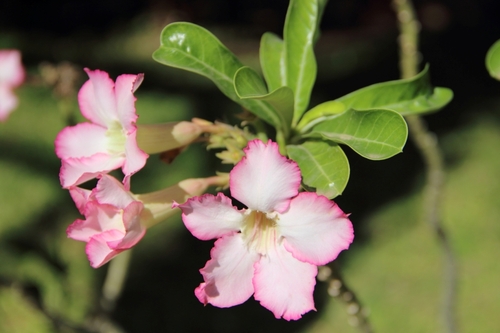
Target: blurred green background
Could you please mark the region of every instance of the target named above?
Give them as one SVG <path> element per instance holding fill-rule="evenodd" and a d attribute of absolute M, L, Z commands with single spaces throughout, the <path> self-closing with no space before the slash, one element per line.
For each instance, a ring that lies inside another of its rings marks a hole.
<path fill-rule="evenodd" d="M 327 284 L 318 282 L 315 294 L 317 312 L 308 313 L 298 322 L 279 321 L 252 299 L 228 310 L 201 305 L 192 292 L 202 279 L 198 271 L 207 261 L 213 242 L 202 242 L 190 236 L 177 216 L 147 231 L 147 235 L 134 249 L 124 290 L 109 318 L 115 327 L 107 328 L 97 321 L 104 316 L 98 302 L 108 266 L 95 270 L 89 266 L 83 244 L 66 238 L 65 228 L 79 215 L 67 192 L 60 188 L 58 177 L 60 163 L 54 153 L 53 139 L 73 116 L 80 122 L 75 92 L 56 90 L 47 81 L 47 63 L 57 66 L 68 60 L 77 71 L 73 86 L 77 91 L 85 79 L 82 67 L 106 70 L 114 77 L 123 73 L 145 73 L 145 81 L 136 94 L 139 123 L 163 122 L 201 117 L 212 121 L 232 119 L 239 107 L 225 98 L 208 80 L 155 63 L 150 56 L 159 45 L 160 30 L 170 22 L 184 20 L 200 24 L 212 31 L 246 64 L 258 69 L 258 38 L 267 30 L 280 35 L 288 2 L 210 0 L 144 1 L 93 0 L 82 2 L 54 0 L 28 6 L 23 2 L 7 0 L 0 2 L 0 48 L 20 48 L 28 73 L 27 81 L 17 92 L 21 105 L 0 127 L 0 333 L 105 332 L 151 333 L 162 332 L 355 332 L 343 303 L 326 295 Z M 489 77 L 483 64 L 486 51 L 500 36 L 499 1 L 423 0 L 414 2 L 422 24 L 421 39 L 422 63 L 430 62 L 433 84 L 452 88 L 456 99 L 441 112 L 426 116 L 430 129 L 436 132 L 445 155 L 448 170 L 443 209 L 444 223 L 458 260 L 457 326 L 463 332 L 500 332 L 500 286 L 500 266 L 496 263 L 500 247 L 500 83 Z M 422 221 L 421 192 L 424 179 L 423 162 L 410 141 L 402 154 L 386 161 L 367 161 L 347 151 L 351 166 L 351 178 L 344 194 L 335 200 L 344 211 L 350 212 L 357 236 L 351 248 L 337 259 L 345 280 L 368 309 L 375 332 L 444 332 L 442 317 L 443 271 L 444 259 L 431 228 Z M 324 13 L 321 38 L 316 48 L 319 71 L 311 106 L 367 85 L 398 78 L 397 28 L 389 0 L 331 0 Z M 152 155 L 145 169 L 133 177 L 132 188 L 137 193 L 154 191 L 188 177 L 208 176 L 223 168 L 202 145 L 193 145 L 168 166 Z"/>

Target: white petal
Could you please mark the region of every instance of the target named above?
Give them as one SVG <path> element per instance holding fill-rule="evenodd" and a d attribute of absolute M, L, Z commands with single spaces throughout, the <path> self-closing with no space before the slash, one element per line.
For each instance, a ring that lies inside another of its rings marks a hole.
<path fill-rule="evenodd" d="M 255 299 L 260 301 L 261 305 L 272 311 L 277 319 L 282 317 L 287 320 L 296 320 L 301 318 L 302 314 L 315 309 L 313 295 L 314 287 L 316 282 L 315 277 L 317 273 L 317 267 L 311 264 L 302 262 L 296 259 L 280 245 L 276 245 L 267 255 L 262 257 L 255 265 L 255 274 L 253 282 L 255 291 Z"/>
<path fill-rule="evenodd" d="M 200 271 L 204 278 L 204 282 L 194 291 L 200 302 L 205 304 L 209 303 L 215 306 L 222 307 L 228 307 L 240 304 L 246 301 L 253 293 L 252 279 L 254 272 L 254 264 L 259 256 L 256 252 L 249 252 L 240 234 L 235 233 L 225 236 L 217 240 L 211 252 L 211 258 L 204 267 Z"/>
<path fill-rule="evenodd" d="M 291 198 L 297 195 L 301 179 L 300 170 L 295 162 L 283 156 L 279 153 L 278 145 L 271 141 L 266 144 L 259 140 L 252 140 L 244 150 L 246 155 L 233 169 L 230 173 L 230 190 L 232 196 L 253 210 L 257 210 L 263 212 L 270 212 L 275 211 L 282 212 L 287 209 Z"/>
<path fill-rule="evenodd" d="M 217 196 L 206 194 L 202 196 L 190 198 L 183 204 L 179 204 L 174 201 L 173 208 L 177 207 L 181 208 L 183 221 L 189 231 L 196 237 L 202 240 L 207 240 L 221 237 L 227 234 L 240 230 L 244 218 L 243 213 L 232 206 L 231 200 L 219 192 Z"/>
<path fill-rule="evenodd" d="M 87 119 L 94 123 L 107 128 L 114 122 L 118 122 L 119 120 L 116 108 L 116 100 L 113 81 L 106 72 L 98 70 L 93 71 L 85 68 L 89 78 L 81 88 L 78 95 L 78 99 L 81 112 Z"/>
<path fill-rule="evenodd" d="M 280 215 L 278 222 L 279 234 L 285 238 L 284 244 L 286 249 L 292 253 L 294 257 L 302 261 L 317 265 L 323 265 L 335 259 L 341 251 L 347 249 L 352 241 L 354 236 L 352 224 L 348 218 L 336 204 L 325 197 L 309 192 L 302 192 L 291 201 L 289 210 L 285 213 Z"/>
<path fill-rule="evenodd" d="M 74 126 L 67 127 L 60 131 L 55 140 L 56 153 L 59 158 L 63 159 L 70 158 L 89 157 L 98 153 L 108 153 L 107 146 L 106 129 L 103 127 L 95 124 L 87 123 L 81 123 Z"/>

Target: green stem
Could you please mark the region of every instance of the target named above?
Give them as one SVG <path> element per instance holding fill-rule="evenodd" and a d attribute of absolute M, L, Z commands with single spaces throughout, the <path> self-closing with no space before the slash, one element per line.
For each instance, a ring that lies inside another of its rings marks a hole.
<path fill-rule="evenodd" d="M 131 256 L 131 249 L 123 252 L 113 259 L 109 264 L 102 290 L 101 302 L 101 306 L 105 312 L 111 312 L 114 308 L 118 299 L 121 294 L 127 274 L 129 264 Z"/>
<path fill-rule="evenodd" d="M 411 138 L 419 150 L 426 165 L 427 175 L 426 185 L 424 191 L 424 213 L 425 219 L 432 227 L 443 250 L 445 257 L 445 275 L 443 312 L 446 332 L 450 333 L 457 332 L 455 314 L 455 307 L 457 284 L 457 275 L 456 260 L 448 237 L 442 225 L 441 218 L 441 211 L 445 172 L 443 158 L 435 135 L 427 130 L 425 122 L 418 116 L 406 116 Z M 398 18 L 400 33 L 399 39 L 400 47 L 400 69 L 402 79 L 415 76 L 418 72 L 419 55 L 418 50 L 418 36 L 420 27 L 411 0 L 393 0 L 393 6 Z"/>

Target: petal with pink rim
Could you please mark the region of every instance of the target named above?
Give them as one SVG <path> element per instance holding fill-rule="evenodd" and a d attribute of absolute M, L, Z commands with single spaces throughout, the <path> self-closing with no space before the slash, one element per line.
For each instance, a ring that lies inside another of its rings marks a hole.
<path fill-rule="evenodd" d="M 232 233 L 221 238 L 216 241 L 214 247 L 211 251 L 211 258 L 200 271 L 204 278 L 204 282 L 195 290 L 195 294 L 200 301 L 205 304 L 209 303 L 219 307 L 228 307 L 240 304 L 244 302 L 253 294 L 254 290 L 252 283 L 252 279 L 254 272 L 254 263 L 258 260 L 259 256 L 256 252 L 249 252 L 239 233 Z"/>
<path fill-rule="evenodd" d="M 66 231 L 68 238 L 70 238 L 79 241 L 87 242 L 94 236 L 102 231 L 100 225 L 97 220 L 93 219 L 86 220 L 76 219 L 73 223 L 69 225 Z"/>
<path fill-rule="evenodd" d="M 121 124 L 128 134 L 133 128 L 131 128 L 132 124 L 135 123 L 138 117 L 136 113 L 135 104 L 136 99 L 133 93 L 138 87 L 135 82 L 142 82 L 143 75 L 124 74 L 117 77 L 115 85 L 115 91 L 117 107 L 117 116 Z"/>
<path fill-rule="evenodd" d="M 276 244 L 267 255 L 262 257 L 255 265 L 255 274 L 253 281 L 255 292 L 254 296 L 256 300 L 260 301 L 261 305 L 272 311 L 276 318 L 283 318 L 286 320 L 296 320 L 301 318 L 303 314 L 315 309 L 313 297 L 313 293 L 317 271 L 317 267 L 311 264 L 302 262 L 296 259 L 287 251 L 281 246 Z"/>
<path fill-rule="evenodd" d="M 81 112 L 83 116 L 92 122 L 107 128 L 111 123 L 119 121 L 117 110 L 117 105 L 114 87 L 115 85 L 113 81 L 106 72 L 99 70 L 90 70 L 86 67 L 85 70 L 89 77 L 89 80 L 84 83 L 78 94 L 78 100 Z"/>
<path fill-rule="evenodd" d="M 60 180 L 63 188 L 69 188 L 73 186 L 76 186 L 96 177 L 98 174 L 107 173 L 118 168 L 123 164 L 124 158 L 119 156 L 117 157 L 106 155 L 108 154 L 100 153 L 89 157 L 63 159 L 60 171 Z"/>
<path fill-rule="evenodd" d="M 115 178 L 106 174 L 101 174 L 103 175 L 99 175 L 99 180 L 96 186 L 93 191 L 96 200 L 101 204 L 108 204 L 116 207 L 122 209 L 124 209 L 132 203 L 136 201 L 129 191 L 126 190 L 122 183 Z"/>
<path fill-rule="evenodd" d="M 129 177 L 138 171 L 143 168 L 149 155 L 143 151 L 138 147 L 136 137 L 137 132 L 134 124 L 134 130 L 130 132 L 127 136 L 125 144 L 125 151 L 126 159 L 122 168 L 124 174 Z"/>
<path fill-rule="evenodd" d="M 108 242 L 112 242 L 122 238 L 123 237 L 123 233 L 117 230 L 109 230 L 109 231 L 98 234 L 92 237 L 89 241 L 86 246 L 86 253 L 90 262 L 90 265 L 94 268 L 98 268 L 106 263 L 121 252 L 123 250 L 115 250 L 109 247 Z"/>
<path fill-rule="evenodd" d="M 110 247 L 114 249 L 128 249 L 134 246 L 145 236 L 146 230 L 141 223 L 140 215 L 143 209 L 143 202 L 135 201 L 128 205 L 125 209 L 123 213 L 123 222 L 126 232 L 125 236 L 119 242 L 113 243 L 109 243 Z"/>
<path fill-rule="evenodd" d="M 232 206 L 231 199 L 220 193 L 216 196 L 207 194 L 197 197 L 190 198 L 183 204 L 173 203 L 173 208 L 179 207 L 182 211 L 182 219 L 187 229 L 196 237 L 201 240 L 207 240 L 221 237 L 227 234 L 240 230 L 244 217 L 243 213 Z"/>
<path fill-rule="evenodd" d="M 278 222 L 279 233 L 285 238 L 284 246 L 296 259 L 316 265 L 323 265 L 335 259 L 341 251 L 347 249 L 352 242 L 354 237 L 353 228 L 351 222 L 335 203 L 323 196 L 319 196 L 315 193 L 307 192 L 302 192 L 296 197 L 292 199 L 289 210 L 280 215 Z"/>
<path fill-rule="evenodd" d="M 70 196 L 71 196 L 77 208 L 82 215 L 85 215 L 85 207 L 87 203 L 92 192 L 92 191 L 85 189 L 83 189 L 78 187 L 74 187 L 69 189 Z"/>
<path fill-rule="evenodd" d="M 259 140 L 252 140 L 244 150 L 246 155 L 233 169 L 230 173 L 230 190 L 232 196 L 253 210 L 257 210 L 263 212 L 270 212 L 274 211 L 283 212 L 288 208 L 290 199 L 297 195 L 300 184 L 301 178 L 300 170 L 295 162 L 281 155 L 277 144 L 269 140 L 267 144 Z"/>
<path fill-rule="evenodd" d="M 108 154 L 107 144 L 106 129 L 102 126 L 90 123 L 81 123 L 74 126 L 67 127 L 60 131 L 55 140 L 55 150 L 58 157 L 62 159 L 72 158 L 87 157 L 100 153 Z"/>

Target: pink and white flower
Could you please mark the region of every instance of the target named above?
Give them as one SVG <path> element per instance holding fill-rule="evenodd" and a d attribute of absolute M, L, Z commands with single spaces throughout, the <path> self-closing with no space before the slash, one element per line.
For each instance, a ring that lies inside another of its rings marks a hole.
<path fill-rule="evenodd" d="M 125 175 L 124 183 L 128 183 L 130 176 L 139 170 L 145 165 L 148 155 L 139 148 L 136 141 L 137 128 L 135 123 L 138 117 L 135 108 L 135 98 L 133 94 L 143 80 L 143 74 L 136 75 L 126 74 L 118 76 L 115 84 L 106 72 L 98 70 L 93 71 L 86 68 L 89 79 L 81 88 L 78 95 L 79 106 L 84 117 L 88 119 L 91 123 L 81 123 L 74 126 L 64 128 L 58 135 L 55 142 L 57 156 L 62 160 L 60 175 L 61 184 L 66 189 L 96 177 L 99 173 L 106 173 L 120 167 Z"/>
<path fill-rule="evenodd" d="M 70 189 L 70 193 L 81 214 L 85 216 L 85 220 L 78 219 L 67 228 L 67 237 L 80 241 L 86 242 L 86 252 L 92 267 L 97 268 L 103 265 L 123 251 L 131 248 L 141 240 L 146 231 L 141 222 L 141 216 L 144 206 L 142 202 L 135 199 L 131 193 L 127 191 L 119 181 L 108 175 L 101 175 L 96 187 L 91 191 L 75 187 Z"/>
<path fill-rule="evenodd" d="M 239 210 L 232 205 L 231 199 L 220 193 L 216 196 L 208 194 L 190 199 L 184 204 L 174 203 L 174 207 L 180 207 L 185 225 L 194 236 L 202 240 L 217 239 L 211 253 L 211 258 L 200 271 L 205 281 L 194 291 L 200 302 L 220 307 L 228 307 L 243 303 L 253 294 L 256 300 L 274 313 L 275 317 L 293 320 L 301 318 L 302 314 L 314 309 L 313 292 L 318 265 L 323 265 L 335 259 L 342 250 L 347 249 L 354 237 L 352 225 L 348 218 L 335 203 L 322 196 L 309 192 L 298 193 L 301 180 L 300 169 L 296 163 L 279 154 L 278 144 L 270 141 L 266 144 L 258 140 L 252 140 L 244 150 L 246 155 L 230 172 L 230 190 L 232 196 L 249 208 Z"/>
<path fill-rule="evenodd" d="M 0 121 L 5 121 L 9 115 L 18 105 L 18 98 L 13 94 L 13 89 L 19 86 L 24 80 L 25 76 L 25 72 L 21 62 L 21 53 L 16 50 L 0 50 Z"/>

